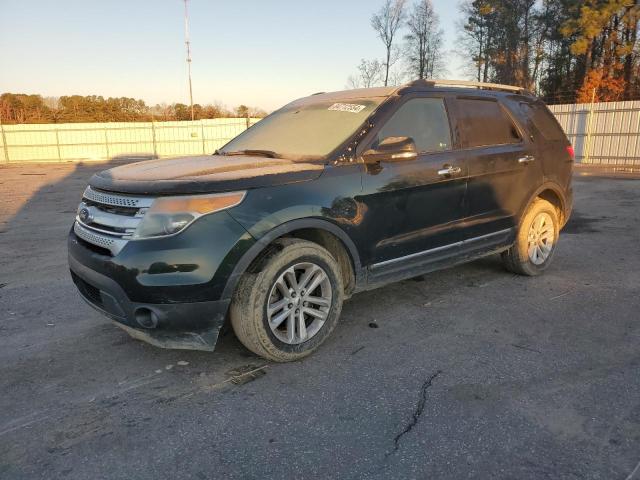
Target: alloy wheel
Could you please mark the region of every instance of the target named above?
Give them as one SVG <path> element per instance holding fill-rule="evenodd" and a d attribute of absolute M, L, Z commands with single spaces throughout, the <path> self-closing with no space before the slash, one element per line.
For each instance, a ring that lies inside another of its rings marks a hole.
<path fill-rule="evenodd" d="M 528 245 L 527 249 L 529 258 L 534 265 L 542 265 L 549 257 L 553 249 L 555 237 L 555 227 L 551 216 L 545 212 L 540 212 L 534 219 L 529 229 L 528 238 Z"/>
<path fill-rule="evenodd" d="M 329 278 L 324 269 L 318 265 L 308 262 L 296 264 L 288 268 L 277 278 L 270 291 L 267 302 L 267 319 L 272 333 L 281 341 L 289 345 L 299 344 L 309 340 L 318 333 L 326 321 L 332 302 L 332 290 Z"/>

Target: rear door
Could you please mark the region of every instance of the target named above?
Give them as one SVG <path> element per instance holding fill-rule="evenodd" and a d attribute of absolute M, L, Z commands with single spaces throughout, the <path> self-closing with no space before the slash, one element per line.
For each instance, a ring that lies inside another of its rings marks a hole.
<path fill-rule="evenodd" d="M 467 189 L 466 215 L 468 247 L 472 247 L 477 239 L 479 247 L 503 244 L 511 238 L 517 223 L 517 218 L 524 203 L 538 186 L 542 183 L 542 170 L 532 138 L 509 110 L 494 97 L 468 97 L 456 97 L 456 115 L 469 170 Z"/>

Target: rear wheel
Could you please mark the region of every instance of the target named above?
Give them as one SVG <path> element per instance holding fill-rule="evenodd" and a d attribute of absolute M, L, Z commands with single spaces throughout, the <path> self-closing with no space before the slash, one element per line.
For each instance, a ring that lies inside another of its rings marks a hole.
<path fill-rule="evenodd" d="M 557 209 L 548 201 L 538 198 L 530 205 L 521 222 L 515 244 L 508 250 L 502 253 L 502 260 L 507 269 L 518 274 L 530 276 L 538 275 L 544 272 L 551 262 L 559 236 L 559 223 Z"/>
<path fill-rule="evenodd" d="M 235 292 L 230 311 L 231 323 L 238 338 L 248 349 L 267 359 L 281 362 L 297 360 L 310 354 L 322 344 L 336 326 L 341 310 L 344 295 L 342 282 L 338 264 L 328 251 L 315 243 L 296 239 L 281 239 L 276 242 L 272 251 L 262 262 L 258 272 L 244 274 Z"/>

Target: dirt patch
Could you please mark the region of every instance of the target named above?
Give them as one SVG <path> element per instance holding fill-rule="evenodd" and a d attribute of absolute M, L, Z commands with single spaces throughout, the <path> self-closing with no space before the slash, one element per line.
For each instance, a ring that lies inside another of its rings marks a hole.
<path fill-rule="evenodd" d="M 257 379 L 265 375 L 266 373 L 265 369 L 267 365 L 258 366 L 256 365 L 247 365 L 239 367 L 229 370 L 227 373 L 230 377 L 229 381 L 235 385 L 242 385 L 248 383 Z"/>

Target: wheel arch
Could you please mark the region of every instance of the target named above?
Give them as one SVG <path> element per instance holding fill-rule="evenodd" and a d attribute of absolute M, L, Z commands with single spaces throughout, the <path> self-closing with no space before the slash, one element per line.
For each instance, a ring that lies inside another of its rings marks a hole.
<path fill-rule="evenodd" d="M 349 295 L 361 284 L 364 277 L 364 271 L 361 265 L 359 253 L 353 241 L 340 227 L 326 220 L 315 218 L 306 218 L 287 222 L 271 230 L 256 241 L 237 263 L 227 281 L 222 296 L 223 300 L 231 298 L 242 275 L 262 256 L 266 253 L 275 240 L 284 237 L 290 237 L 306 239 L 319 244 L 331 252 L 336 258 L 342 268 L 348 265 L 350 271 L 343 270 L 343 275 L 347 275 L 345 283 L 345 294 Z"/>
<path fill-rule="evenodd" d="M 568 203 L 562 188 L 557 184 L 553 182 L 545 182 L 532 193 L 522 207 L 519 213 L 518 219 L 518 223 L 520 222 L 530 204 L 537 198 L 541 198 L 548 201 L 557 208 L 561 227 L 564 226 L 568 219 Z"/>

